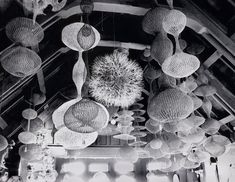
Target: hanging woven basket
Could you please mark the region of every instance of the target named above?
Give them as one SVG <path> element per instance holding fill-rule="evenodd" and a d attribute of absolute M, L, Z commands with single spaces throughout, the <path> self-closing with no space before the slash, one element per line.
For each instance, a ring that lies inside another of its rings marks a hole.
<path fill-rule="evenodd" d="M 29 49 L 22 47 L 15 47 L 8 50 L 1 55 L 0 59 L 2 67 L 9 73 L 14 76 L 19 77 L 25 77 L 36 73 L 37 71 L 41 66 L 42 62 L 40 57 L 33 51 Z"/>
<path fill-rule="evenodd" d="M 8 141 L 7 140 L 4 136 L 0 135 L 0 152 L 6 149 L 8 145 Z"/>
<path fill-rule="evenodd" d="M 166 90 L 161 92 L 157 95 L 154 96 L 149 103 L 147 111 L 148 111 L 148 115 L 153 119 L 160 122 L 170 122 L 183 119 L 189 116 L 193 111 L 193 102 L 191 98 L 189 96 L 177 89 L 168 89 Z"/>
<path fill-rule="evenodd" d="M 200 63 L 199 59 L 195 56 L 182 52 L 177 52 L 172 56 L 168 57 L 163 63 L 162 66 L 162 71 L 166 74 L 175 78 L 180 78 L 187 77 L 191 75 L 200 67 Z"/>
<path fill-rule="evenodd" d="M 169 10 L 165 8 L 157 7 L 156 8 L 149 10 L 144 16 L 144 17 L 142 21 L 142 28 L 146 33 L 154 35 L 159 32 L 163 31 L 162 22 L 164 18 L 169 12 Z"/>
<path fill-rule="evenodd" d="M 69 107 L 64 116 L 64 122 L 65 126 L 71 130 L 76 132 L 87 133 L 96 131 L 101 130 L 101 129 L 106 127 L 108 123 L 109 119 L 109 114 L 107 110 L 103 105 L 88 99 L 81 99 L 80 101 Z"/>
<path fill-rule="evenodd" d="M 15 43 L 19 43 L 26 47 L 30 47 L 38 45 L 43 39 L 44 37 L 44 32 L 42 28 L 38 23 L 34 23 L 32 19 L 27 18 L 23 17 L 17 17 L 10 21 L 6 26 L 6 29 L 5 27 L 7 37 L 13 42 Z"/>
<path fill-rule="evenodd" d="M 165 32 L 172 35 L 176 37 L 183 31 L 186 25 L 187 21 L 187 16 L 186 18 L 185 14 L 178 10 L 172 9 L 174 10 L 170 10 L 168 14 L 163 18 L 162 25 Z"/>
<path fill-rule="evenodd" d="M 94 143 L 98 136 L 98 134 L 97 132 L 85 133 L 81 133 L 75 132 L 65 127 L 63 127 L 55 133 L 54 138 L 54 143 L 57 144 L 63 145 L 64 148 L 69 150 L 82 149 L 83 149 Z"/>
<path fill-rule="evenodd" d="M 82 52 L 86 50 L 91 49 L 98 45 L 98 44 L 100 40 L 100 35 L 98 31 L 93 27 L 89 25 L 90 26 L 83 24 L 85 23 L 74 23 L 67 25 L 62 31 L 62 42 L 68 47 L 73 50 L 77 51 Z M 84 32 L 82 28 L 86 29 L 84 30 Z M 88 36 L 83 36 L 86 35 Z M 90 35 L 89 33 L 90 31 Z"/>

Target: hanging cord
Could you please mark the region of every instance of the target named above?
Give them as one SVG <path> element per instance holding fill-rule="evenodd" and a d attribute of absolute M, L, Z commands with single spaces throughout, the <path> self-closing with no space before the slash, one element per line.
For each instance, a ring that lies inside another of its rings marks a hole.
<path fill-rule="evenodd" d="M 113 12 L 112 16 L 113 30 L 114 44 L 116 43 L 116 38 L 115 25 L 115 15 Z M 117 49 L 115 47 L 114 46 L 113 50 Z"/>
<path fill-rule="evenodd" d="M 173 0 L 166 0 L 168 5 L 169 5 L 170 9 L 173 9 Z"/>

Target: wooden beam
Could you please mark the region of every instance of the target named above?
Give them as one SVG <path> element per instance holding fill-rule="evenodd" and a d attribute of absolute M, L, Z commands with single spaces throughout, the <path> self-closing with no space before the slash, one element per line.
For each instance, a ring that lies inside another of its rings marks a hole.
<path fill-rule="evenodd" d="M 208 77 L 210 80 L 211 85 L 215 87 L 217 90 L 217 92 L 213 97 L 216 101 L 222 105 L 225 110 L 231 114 L 234 114 L 235 112 L 235 96 L 228 90 L 227 89 L 221 82 L 217 79 L 207 70 L 205 72 Z"/>
<path fill-rule="evenodd" d="M 234 120 L 235 120 L 235 116 L 234 115 L 230 115 L 220 120 L 221 125 L 222 124 L 225 124 L 229 123 Z"/>
<path fill-rule="evenodd" d="M 185 10 L 187 11 L 187 15 L 191 17 L 197 21 L 203 26 L 207 27 L 207 29 L 210 35 L 211 35 L 226 49 L 234 56 L 235 56 L 235 44 L 220 28 L 220 27 L 215 24 L 216 23 L 211 20 L 207 18 L 203 12 L 199 10 L 199 8 L 191 1 L 193 0 L 180 0 L 183 5 Z M 235 66 L 235 62 L 233 59 L 233 63 Z M 207 39 L 206 36 L 205 38 Z"/>
<path fill-rule="evenodd" d="M 4 119 L 0 116 L 0 127 L 3 131 L 8 125 Z"/>
<path fill-rule="evenodd" d="M 98 46 L 103 47 L 120 47 L 128 49 L 141 50 L 143 50 L 147 48 L 150 48 L 150 45 L 146 45 L 135 43 L 128 43 L 124 42 L 114 41 L 101 40 L 98 45 Z"/>
<path fill-rule="evenodd" d="M 219 59 L 222 55 L 219 51 L 215 51 L 203 64 L 207 69 Z"/>

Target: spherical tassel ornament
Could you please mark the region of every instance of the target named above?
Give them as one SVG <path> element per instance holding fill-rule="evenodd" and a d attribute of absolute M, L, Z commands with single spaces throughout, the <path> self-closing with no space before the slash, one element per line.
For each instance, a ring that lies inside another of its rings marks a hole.
<path fill-rule="evenodd" d="M 129 60 L 126 54 L 115 50 L 113 54 L 100 57 L 96 58 L 93 66 L 92 67 L 92 75 L 91 79 L 89 83 L 91 94 L 95 99 L 103 103 L 108 106 L 111 105 L 116 106 L 120 106 L 125 108 L 131 105 L 135 102 L 137 98 L 140 98 L 142 89 L 143 71 L 139 65 L 133 61 Z"/>

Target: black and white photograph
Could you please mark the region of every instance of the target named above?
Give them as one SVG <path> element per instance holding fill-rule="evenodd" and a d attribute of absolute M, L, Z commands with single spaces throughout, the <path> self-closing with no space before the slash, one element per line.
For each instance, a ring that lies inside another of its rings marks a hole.
<path fill-rule="evenodd" d="M 0 0 L 0 182 L 235 182 L 235 0 Z"/>

